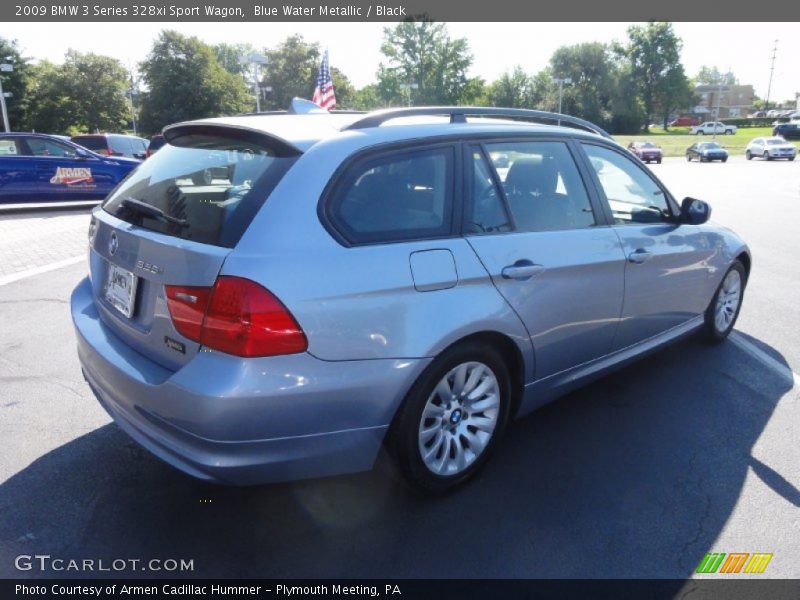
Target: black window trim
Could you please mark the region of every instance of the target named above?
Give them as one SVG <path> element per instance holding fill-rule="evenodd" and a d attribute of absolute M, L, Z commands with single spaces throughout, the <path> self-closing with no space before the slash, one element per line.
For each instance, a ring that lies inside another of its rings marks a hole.
<path fill-rule="evenodd" d="M 597 146 L 616 153 L 626 159 L 653 181 L 656 186 L 661 190 L 666 200 L 671 213 L 670 218 L 662 223 L 669 224 L 679 224 L 680 207 L 666 186 L 649 170 L 639 161 L 632 159 L 629 154 L 610 144 L 598 143 L 594 140 L 587 140 L 581 139 L 577 143 L 583 165 L 602 204 L 602 209 L 610 225 L 615 226 L 624 225 L 615 222 L 609 202 L 598 176 L 591 164 L 589 157 L 582 145 L 590 145 Z M 639 225 L 651 225 L 655 223 L 639 223 Z"/>
<path fill-rule="evenodd" d="M 458 139 L 449 137 L 444 139 L 432 138 L 421 143 L 419 139 L 381 144 L 364 149 L 347 158 L 336 170 L 324 188 L 317 206 L 317 213 L 321 223 L 328 233 L 343 247 L 356 247 L 376 245 L 395 244 L 455 238 L 461 236 L 463 183 L 462 152 Z M 444 217 L 450 221 L 447 232 L 440 235 L 417 235 L 377 240 L 360 240 L 348 235 L 333 213 L 332 206 L 349 179 L 350 173 L 361 165 L 388 156 L 401 156 L 437 150 L 449 150 L 448 165 L 449 174 L 447 190 L 450 206 L 449 214 Z"/>

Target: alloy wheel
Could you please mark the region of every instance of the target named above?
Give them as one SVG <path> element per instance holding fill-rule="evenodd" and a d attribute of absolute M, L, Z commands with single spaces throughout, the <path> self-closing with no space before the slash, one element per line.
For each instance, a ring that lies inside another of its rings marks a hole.
<path fill-rule="evenodd" d="M 741 301 L 742 279 L 739 271 L 732 269 L 727 274 L 718 293 L 714 314 L 714 323 L 718 332 L 723 333 L 729 328 L 736 315 Z"/>
<path fill-rule="evenodd" d="M 422 461 L 430 472 L 442 476 L 453 476 L 464 472 L 485 450 L 492 438 L 499 421 L 501 401 L 498 379 L 494 372 L 484 363 L 472 361 L 460 364 L 451 370 L 440 380 L 431 393 L 423 410 L 418 429 L 418 445 Z"/>

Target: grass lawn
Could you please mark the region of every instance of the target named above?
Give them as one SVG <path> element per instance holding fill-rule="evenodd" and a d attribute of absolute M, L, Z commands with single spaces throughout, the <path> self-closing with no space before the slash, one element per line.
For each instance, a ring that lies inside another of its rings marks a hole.
<path fill-rule="evenodd" d="M 693 142 L 713 139 L 712 135 L 691 135 L 688 128 L 672 128 L 667 132 L 660 128 L 651 128 L 649 133 L 631 136 L 627 135 L 614 136 L 615 140 L 626 147 L 632 141 L 651 141 L 661 146 L 665 157 L 681 157 L 685 155 L 685 151 Z M 756 128 L 739 128 L 734 135 L 717 134 L 716 140 L 727 149 L 730 155 L 743 155 L 746 146 L 753 138 L 772 135 L 772 127 L 760 127 Z"/>

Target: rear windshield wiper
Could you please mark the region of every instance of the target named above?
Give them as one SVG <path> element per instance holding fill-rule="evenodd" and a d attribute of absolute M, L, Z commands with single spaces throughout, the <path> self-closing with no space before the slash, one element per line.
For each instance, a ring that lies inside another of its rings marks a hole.
<path fill-rule="evenodd" d="M 162 209 L 132 197 L 126 197 L 121 202 L 122 206 L 140 214 L 154 218 L 163 220 L 169 223 L 182 227 L 188 227 L 190 223 L 188 220 L 174 217 L 165 213 Z"/>

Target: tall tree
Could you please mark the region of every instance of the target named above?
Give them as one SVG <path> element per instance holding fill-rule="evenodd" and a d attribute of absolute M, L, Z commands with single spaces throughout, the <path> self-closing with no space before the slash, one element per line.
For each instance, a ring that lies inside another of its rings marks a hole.
<path fill-rule="evenodd" d="M 227 71 L 221 66 L 213 49 L 195 37 L 187 37 L 175 31 L 166 30 L 161 32 L 148 56 L 139 68 L 148 91 L 143 97 L 141 113 L 142 130 L 150 132 L 159 130 L 164 126 L 177 121 L 241 113 L 251 109 L 251 99 L 242 78 Z"/>
<path fill-rule="evenodd" d="M 551 71 L 559 78 L 569 78 L 572 82 L 564 88 L 563 111 L 588 120 L 605 127 L 609 126 L 612 119 L 611 110 L 611 100 L 614 93 L 615 77 L 615 66 L 611 51 L 605 44 L 595 42 L 562 47 L 556 50 L 550 61 Z"/>
<path fill-rule="evenodd" d="M 61 68 L 61 77 L 65 92 L 72 102 L 72 114 L 75 125 L 85 131 L 118 131 L 128 126 L 130 119 L 130 109 L 126 96 L 130 84 L 128 72 L 118 59 L 91 53 L 83 54 L 70 49 L 66 54 L 65 61 Z"/>
<path fill-rule="evenodd" d="M 64 63 L 59 66 L 44 60 L 31 68 L 28 95 L 28 107 L 25 120 L 25 128 L 43 132 L 75 134 L 81 132 L 106 131 L 111 132 L 123 130 L 129 125 L 131 114 L 126 94 L 129 88 L 129 74 L 119 61 L 110 57 L 70 50 L 66 53 Z"/>
<path fill-rule="evenodd" d="M 516 66 L 512 71 L 506 71 L 488 87 L 488 101 L 493 106 L 517 108 L 535 108 L 543 99 L 536 86 L 534 78 L 525 73 L 520 66 Z"/>
<path fill-rule="evenodd" d="M 271 87 L 272 91 L 267 93 L 267 97 L 261 109 L 272 110 L 281 110 L 286 109 L 295 97 L 311 99 L 315 88 L 316 76 L 320 65 L 321 55 L 318 43 L 307 43 L 302 35 L 291 35 L 273 49 L 265 51 L 269 61 L 263 71 L 264 76 L 263 85 Z M 334 89 L 338 83 L 334 77 Z"/>
<path fill-rule="evenodd" d="M 381 50 L 387 61 L 380 64 L 378 72 L 378 90 L 383 99 L 390 103 L 431 104 L 458 104 L 464 101 L 465 94 L 469 93 L 469 82 L 466 73 L 473 61 L 466 38 L 449 38 L 445 24 L 428 21 L 408 21 L 384 29 L 384 39 Z"/>
<path fill-rule="evenodd" d="M 646 131 L 655 116 L 663 117 L 665 124 L 668 119 L 668 111 L 689 106 L 692 102 L 692 93 L 690 83 L 686 77 L 680 59 L 681 41 L 675 33 L 671 23 L 661 22 L 652 22 L 645 25 L 635 25 L 628 28 L 628 44 L 618 50 L 629 60 L 631 74 L 636 85 L 636 89 L 641 98 L 645 116 L 644 127 Z"/>
<path fill-rule="evenodd" d="M 232 44 L 226 43 L 221 43 L 212 47 L 219 63 L 223 68 L 232 74 L 242 76 L 248 74 L 249 64 L 242 62 L 242 58 L 257 52 L 255 47 L 251 44 L 247 43 Z"/>
<path fill-rule="evenodd" d="M 31 82 L 31 66 L 28 59 L 23 57 L 19 51 L 16 40 L 10 40 L 0 37 L 0 62 L 12 64 L 14 71 L 0 73 L 4 92 L 11 94 L 6 99 L 9 123 L 12 130 L 21 130 L 27 127 L 26 113 L 30 106 L 28 93 Z"/>
<path fill-rule="evenodd" d="M 738 80 L 732 72 L 722 72 L 715 66 L 711 67 L 704 65 L 702 65 L 695 79 L 697 84 L 710 85 L 738 85 Z"/>

